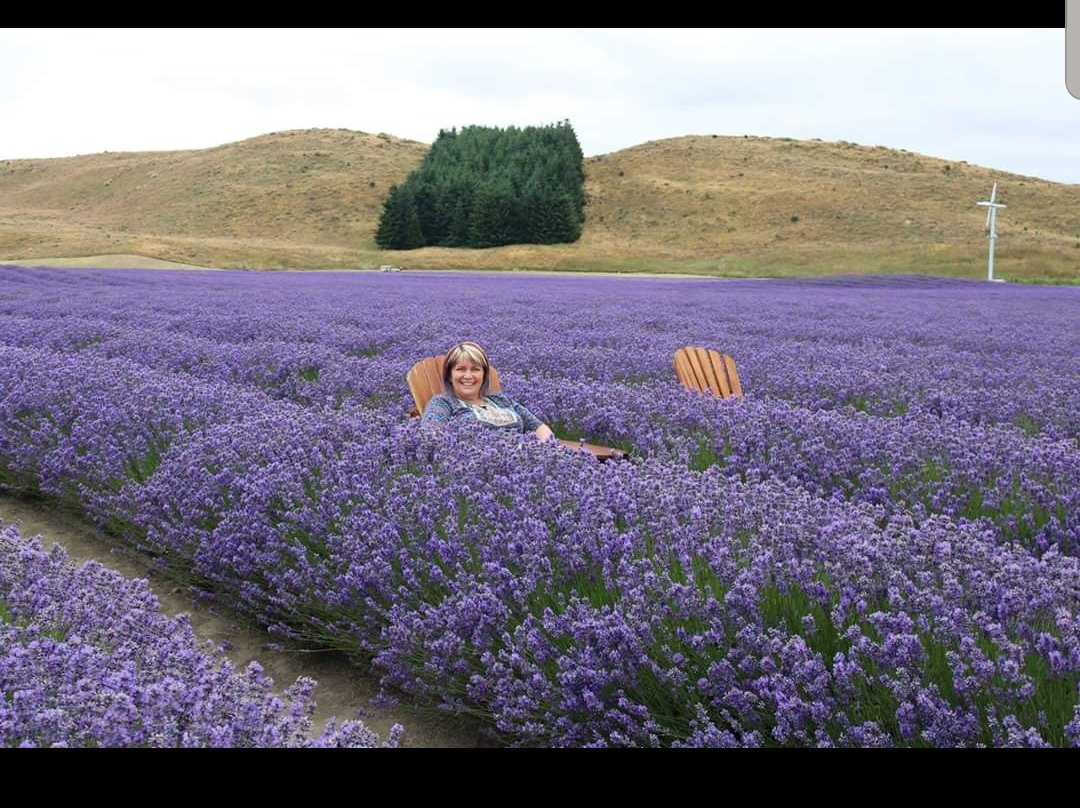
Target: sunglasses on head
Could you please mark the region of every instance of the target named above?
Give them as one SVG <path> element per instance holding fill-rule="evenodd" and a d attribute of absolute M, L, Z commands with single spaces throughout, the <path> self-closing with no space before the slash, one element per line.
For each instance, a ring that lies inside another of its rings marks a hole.
<path fill-rule="evenodd" d="M 467 348 L 471 348 L 483 358 L 485 364 L 488 363 L 487 355 L 483 348 L 474 342 L 466 341 L 453 346 L 447 353 L 447 357 L 455 356 Z"/>

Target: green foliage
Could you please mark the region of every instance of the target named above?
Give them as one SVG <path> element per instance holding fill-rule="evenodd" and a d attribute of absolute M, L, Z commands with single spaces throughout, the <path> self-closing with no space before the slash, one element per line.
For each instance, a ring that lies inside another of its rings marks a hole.
<path fill-rule="evenodd" d="M 392 186 L 384 206 L 384 211 L 376 235 L 376 242 L 379 247 L 385 249 L 410 249 L 425 246 L 415 197 L 412 191 L 406 187 Z"/>
<path fill-rule="evenodd" d="M 382 249 L 410 249 L 423 246 L 488 247 L 520 243 L 565 244 L 579 239 L 584 219 L 584 182 L 583 155 L 575 134 L 568 120 L 551 126 L 501 129 L 475 126 L 441 131 L 423 163 L 401 185 L 390 188 L 376 235 L 376 243 Z"/>
<path fill-rule="evenodd" d="M 1030 437 L 1036 436 L 1040 433 L 1041 429 L 1039 424 L 1036 420 L 1026 413 L 1020 413 L 1014 418 L 1014 423 L 1023 430 L 1025 436 Z"/>

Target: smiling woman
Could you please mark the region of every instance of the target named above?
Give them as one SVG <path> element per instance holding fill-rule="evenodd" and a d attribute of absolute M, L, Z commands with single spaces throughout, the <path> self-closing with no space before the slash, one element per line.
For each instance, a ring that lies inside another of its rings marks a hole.
<path fill-rule="evenodd" d="M 471 419 L 499 429 L 509 429 L 523 433 L 532 432 L 542 442 L 552 437 L 552 430 L 538 419 L 525 407 L 500 394 L 490 392 L 490 365 L 485 351 L 475 342 L 462 342 L 448 350 L 443 372 L 443 388 L 446 392 L 433 396 L 424 409 L 423 423 L 433 423 L 464 419 Z"/>

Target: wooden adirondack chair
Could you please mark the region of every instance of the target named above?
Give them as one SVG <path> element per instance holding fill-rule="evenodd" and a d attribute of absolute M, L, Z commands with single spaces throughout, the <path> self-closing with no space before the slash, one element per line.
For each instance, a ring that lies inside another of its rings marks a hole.
<path fill-rule="evenodd" d="M 676 351 L 674 358 L 674 364 L 677 377 L 686 389 L 704 393 L 709 392 L 719 398 L 739 397 L 743 395 L 738 373 L 733 358 L 727 354 L 721 354 L 716 350 L 697 347 L 683 347 Z"/>
<path fill-rule="evenodd" d="M 407 382 L 414 399 L 415 405 L 410 412 L 410 416 L 419 417 L 432 397 L 444 390 L 442 376 L 446 358 L 446 354 L 426 358 L 417 362 L 407 374 Z M 578 441 L 557 439 L 560 443 L 569 448 L 587 451 L 601 460 L 624 458 L 627 452 L 616 448 Z M 489 392 L 500 393 L 501 387 L 497 371 L 493 366 L 489 366 Z"/>

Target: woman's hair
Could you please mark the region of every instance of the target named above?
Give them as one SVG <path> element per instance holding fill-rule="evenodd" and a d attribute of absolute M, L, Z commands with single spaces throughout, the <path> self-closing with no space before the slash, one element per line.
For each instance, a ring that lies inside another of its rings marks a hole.
<path fill-rule="evenodd" d="M 443 370 L 442 379 L 445 391 L 450 394 L 453 390 L 452 379 L 453 368 L 464 359 L 474 362 L 483 368 L 483 377 L 480 389 L 480 396 L 487 396 L 489 389 L 489 362 L 485 351 L 477 344 L 473 342 L 463 342 L 454 346 L 447 352 L 445 364 Z"/>

